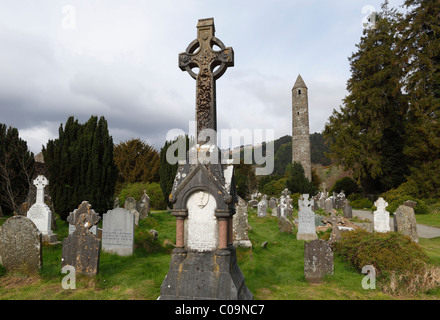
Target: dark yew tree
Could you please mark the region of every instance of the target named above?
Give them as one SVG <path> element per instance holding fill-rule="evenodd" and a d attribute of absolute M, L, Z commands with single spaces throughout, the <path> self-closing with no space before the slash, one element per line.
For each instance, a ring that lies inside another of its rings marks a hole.
<path fill-rule="evenodd" d="M 104 213 L 113 207 L 113 200 L 117 175 L 117 169 L 113 157 L 113 140 L 109 134 L 107 122 L 104 117 L 92 116 L 85 124 L 81 124 L 71 115 L 64 126 L 60 125 L 58 138 L 54 140 L 49 140 L 47 144 L 43 149 L 43 153 L 49 175 L 50 182 L 49 187 L 55 210 L 63 220 L 83 201 L 88 201 L 96 212 Z"/>

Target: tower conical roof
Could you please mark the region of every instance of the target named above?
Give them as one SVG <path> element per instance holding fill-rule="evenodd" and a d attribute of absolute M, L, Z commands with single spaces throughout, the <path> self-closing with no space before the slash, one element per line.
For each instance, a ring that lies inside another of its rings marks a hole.
<path fill-rule="evenodd" d="M 307 88 L 307 87 L 304 82 L 301 76 L 302 75 L 298 75 L 297 79 L 292 89 L 301 88 Z"/>

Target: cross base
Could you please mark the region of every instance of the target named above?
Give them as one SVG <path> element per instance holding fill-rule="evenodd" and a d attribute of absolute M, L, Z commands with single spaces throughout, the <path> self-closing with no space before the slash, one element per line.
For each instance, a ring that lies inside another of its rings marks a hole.
<path fill-rule="evenodd" d="M 243 275 L 237 263 L 235 249 L 233 246 L 226 249 L 219 250 L 216 252 L 203 252 L 187 251 L 181 248 L 173 250 L 168 273 L 164 281 L 161 286 L 161 295 L 158 300 L 252 300 L 253 296 L 245 284 Z"/>

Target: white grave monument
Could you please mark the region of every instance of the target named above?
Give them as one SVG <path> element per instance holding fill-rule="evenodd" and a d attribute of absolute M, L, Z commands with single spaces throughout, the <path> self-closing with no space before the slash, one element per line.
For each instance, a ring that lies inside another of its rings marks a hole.
<path fill-rule="evenodd" d="M 312 205 L 313 207 L 314 203 L 313 197 L 310 201 L 309 199 L 309 194 L 305 194 L 299 198 L 298 203 L 299 210 L 298 213 L 298 227 L 297 240 L 306 240 L 306 241 L 319 239 L 318 238 L 315 227 L 315 214 L 312 210 Z"/>
<path fill-rule="evenodd" d="M 373 212 L 374 216 L 374 231 L 377 232 L 389 232 L 390 230 L 390 219 L 389 212 L 384 209 L 388 206 L 388 204 L 381 196 L 374 204 L 377 208 L 377 210 Z"/>
<path fill-rule="evenodd" d="M 52 243 L 56 242 L 57 238 L 57 235 L 53 233 L 51 229 L 52 213 L 50 209 L 44 202 L 44 188 L 49 184 L 49 180 L 43 175 L 38 175 L 36 179 L 33 182 L 37 189 L 36 198 L 36 202 L 31 207 L 27 213 L 27 217 L 35 224 L 38 229 L 42 234 L 43 242 Z"/>

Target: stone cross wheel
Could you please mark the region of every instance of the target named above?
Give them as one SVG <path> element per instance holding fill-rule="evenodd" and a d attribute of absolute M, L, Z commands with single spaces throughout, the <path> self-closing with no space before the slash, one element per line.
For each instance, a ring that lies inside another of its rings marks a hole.
<path fill-rule="evenodd" d="M 215 28 L 213 18 L 199 20 L 197 26 L 198 31 L 197 38 L 190 43 L 185 52 L 179 54 L 179 68 L 183 71 L 187 71 L 196 81 L 196 106 L 197 138 L 199 134 L 203 129 L 208 129 L 217 130 L 216 115 L 216 104 L 215 81 L 225 73 L 227 68 L 234 66 L 234 53 L 232 47 L 225 47 L 222 41 L 215 37 Z M 200 69 L 198 73 L 192 70 L 196 68 Z M 216 45 L 221 50 L 213 50 Z M 201 143 L 206 141 L 196 141 Z"/>

